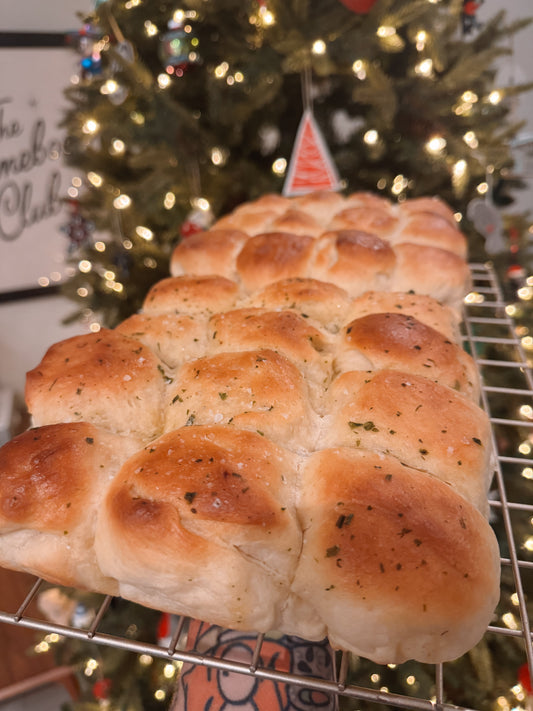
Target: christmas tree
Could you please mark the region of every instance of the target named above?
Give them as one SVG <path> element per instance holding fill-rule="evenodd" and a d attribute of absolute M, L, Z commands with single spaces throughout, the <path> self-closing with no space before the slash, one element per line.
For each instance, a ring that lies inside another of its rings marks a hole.
<path fill-rule="evenodd" d="M 530 85 L 498 86 L 496 65 L 508 51 L 508 39 L 528 25 L 527 20 L 507 25 L 504 12 L 478 27 L 470 3 L 459 0 L 188 0 L 179 3 L 103 0 L 86 19 L 79 34 L 80 72 L 66 92 L 70 105 L 63 120 L 69 137 L 67 159 L 82 175 L 68 231 L 75 245 L 71 257 L 75 272 L 64 286 L 65 293 L 79 304 L 71 319 L 84 318 L 91 328 L 114 325 L 139 309 L 150 285 L 169 274 L 169 257 L 176 243 L 241 203 L 266 193 L 282 191 L 302 114 L 309 107 L 330 151 L 345 191 L 370 190 L 397 201 L 423 195 L 439 195 L 451 204 L 469 241 L 473 259 L 487 259 L 485 238 L 497 236 L 490 253 L 504 281 L 512 315 L 522 319 L 522 343 L 527 346 L 529 306 L 533 301 L 533 276 L 523 250 L 530 236 L 528 215 L 511 214 L 512 191 L 522 186 L 513 177 L 512 140 L 521 129 L 512 116 L 512 98 Z M 448 670 L 446 690 L 455 702 L 477 709 L 510 708 L 518 703 L 513 691 L 524 654 L 515 638 L 490 637 Z M 110 697 L 118 708 L 160 708 L 169 700 L 168 688 L 158 702 L 154 688 L 163 692 L 165 665 L 143 667 L 134 656 L 107 649 L 98 651 L 99 684 L 96 690 L 85 645 L 66 641 L 57 653 L 79 665 L 91 699 L 83 708 L 98 708 Z M 428 699 L 434 695 L 434 671 L 417 663 L 385 668 L 354 657 L 348 676 L 350 683 Z M 499 617 L 511 614 L 515 607 L 513 581 L 505 578 Z M 159 617 L 156 613 L 138 611 L 155 640 Z M 515 482 L 515 500 L 528 501 L 526 475 Z M 530 522 L 523 519 L 517 539 L 529 541 Z M 342 700 L 345 708 L 376 708 L 375 704 Z M 511 455 L 524 439 L 519 431 L 507 447 Z M 508 413 L 508 398 L 501 396 L 501 413 Z M 115 615 L 123 614 L 118 602 Z"/>
<path fill-rule="evenodd" d="M 73 216 L 97 227 L 72 255 L 76 274 L 66 283 L 65 292 L 80 305 L 73 315 L 111 327 L 138 309 L 150 285 L 168 274 L 168 258 L 175 243 L 241 203 L 267 192 L 281 192 L 303 109 L 310 105 L 346 190 L 372 190 L 397 200 L 434 193 L 448 201 L 462 218 L 461 227 L 472 234 L 471 255 L 479 253 L 484 244 L 468 218 L 468 207 L 475 198 L 483 198 L 476 221 L 482 230 L 494 217 L 489 207 L 513 186 L 505 177 L 514 163 L 510 143 L 521 126 L 512 122 L 511 98 L 530 86 L 496 86 L 495 62 L 508 52 L 508 39 L 528 24 L 526 20 L 508 25 L 501 13 L 473 32 L 473 16 L 463 9 L 463 0 L 290 0 L 230 0 L 147 3 L 136 0 L 100 2 L 80 33 L 81 71 L 66 92 L 70 105 L 63 122 L 69 136 L 68 161 L 83 173 Z M 517 244 L 529 238 L 527 217 L 518 215 L 506 219 L 507 234 L 513 227 Z M 495 247 L 508 253 L 508 237 Z"/>

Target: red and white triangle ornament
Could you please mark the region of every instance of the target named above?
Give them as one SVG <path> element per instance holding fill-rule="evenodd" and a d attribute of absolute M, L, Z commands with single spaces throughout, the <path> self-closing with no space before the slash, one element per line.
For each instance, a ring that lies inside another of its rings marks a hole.
<path fill-rule="evenodd" d="M 334 162 L 324 138 L 310 108 L 306 108 L 303 114 L 296 137 L 283 190 L 283 195 L 288 196 L 301 195 L 316 191 L 329 190 L 333 191 L 340 190 L 342 186 Z"/>

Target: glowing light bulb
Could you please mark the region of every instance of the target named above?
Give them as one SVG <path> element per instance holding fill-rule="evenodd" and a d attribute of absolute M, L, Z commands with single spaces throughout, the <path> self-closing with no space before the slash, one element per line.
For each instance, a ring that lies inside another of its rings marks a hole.
<path fill-rule="evenodd" d="M 522 470 L 521 475 L 522 477 L 528 480 L 533 480 L 533 468 L 531 467 L 526 467 Z"/>
<path fill-rule="evenodd" d="M 495 90 L 490 93 L 488 97 L 488 101 L 493 105 L 496 105 L 500 103 L 503 97 L 501 92 L 497 90 Z"/>
<path fill-rule="evenodd" d="M 149 20 L 144 21 L 145 32 L 148 37 L 152 37 L 156 35 L 159 31 L 156 25 Z"/>
<path fill-rule="evenodd" d="M 396 34 L 396 30 L 393 26 L 385 25 L 381 25 L 377 30 L 377 35 L 381 38 L 385 38 L 390 37 Z"/>
<path fill-rule="evenodd" d="M 429 58 L 427 58 L 415 65 L 415 73 L 420 76 L 427 77 L 431 77 L 433 73 L 433 61 Z"/>
<path fill-rule="evenodd" d="M 279 176 L 284 175 L 287 167 L 287 162 L 285 158 L 277 158 L 272 165 L 272 169 L 273 173 Z"/>
<path fill-rule="evenodd" d="M 171 79 L 167 73 L 162 73 L 158 75 L 157 80 L 158 84 L 161 89 L 164 89 L 170 86 L 171 82 Z"/>
<path fill-rule="evenodd" d="M 362 80 L 366 79 L 367 74 L 363 60 L 355 60 L 352 66 L 352 70 L 355 75 L 358 79 Z"/>
<path fill-rule="evenodd" d="M 82 132 L 86 134 L 92 135 L 98 131 L 100 127 L 99 123 L 95 119 L 91 118 L 86 120 L 82 127 Z"/>
<path fill-rule="evenodd" d="M 217 79 L 218 78 L 224 78 L 226 75 L 229 69 L 229 65 L 228 63 L 224 61 L 219 65 L 215 68 L 214 73 Z"/>
<path fill-rule="evenodd" d="M 131 198 L 125 194 L 121 194 L 113 201 L 113 205 L 115 208 L 120 210 L 128 208 L 131 204 Z"/>
<path fill-rule="evenodd" d="M 117 90 L 119 85 L 116 81 L 112 79 L 108 79 L 100 88 L 100 92 L 104 95 L 114 94 Z"/>
<path fill-rule="evenodd" d="M 201 197 L 193 199 L 193 206 L 201 210 L 206 212 L 210 210 L 210 205 L 209 201 L 205 198 Z"/>
<path fill-rule="evenodd" d="M 139 236 L 147 241 L 151 241 L 154 237 L 154 233 L 148 228 L 140 225 L 136 227 L 136 232 Z"/>
<path fill-rule="evenodd" d="M 264 26 L 270 26 L 275 24 L 275 16 L 266 6 L 262 6 L 259 10 L 259 17 L 260 23 Z"/>
<path fill-rule="evenodd" d="M 100 187 L 103 183 L 103 178 L 98 174 L 92 171 L 91 171 L 87 174 L 87 178 L 90 183 L 95 187 Z"/>
<path fill-rule="evenodd" d="M 113 139 L 111 146 L 111 149 L 114 154 L 119 155 L 124 153 L 125 149 L 125 143 L 120 139 Z"/>
<path fill-rule="evenodd" d="M 459 178 L 463 177 L 466 173 L 467 165 L 466 161 L 464 159 L 460 159 L 454 164 L 453 169 L 453 174 L 454 178 Z"/>
<path fill-rule="evenodd" d="M 479 143 L 476 135 L 474 131 L 467 131 L 463 136 L 463 140 L 470 148 L 474 149 L 478 147 Z"/>
<path fill-rule="evenodd" d="M 427 35 L 426 31 L 422 30 L 421 30 L 417 32 L 416 37 L 416 47 L 417 51 L 422 51 L 425 47 L 427 39 Z"/>
<path fill-rule="evenodd" d="M 312 48 L 312 52 L 317 55 L 322 55 L 326 53 L 326 44 L 323 40 L 319 39 L 313 43 Z"/>
<path fill-rule="evenodd" d="M 88 260 L 81 260 L 78 264 L 78 268 L 80 272 L 84 273 L 88 273 L 91 271 L 92 267 L 92 263 Z"/>
<path fill-rule="evenodd" d="M 168 210 L 172 209 L 174 207 L 176 199 L 174 193 L 170 192 L 166 193 L 163 203 L 165 208 Z"/>
<path fill-rule="evenodd" d="M 468 90 L 463 93 L 461 97 L 464 102 L 470 104 L 476 103 L 479 99 L 478 95 L 474 92 L 470 90 Z"/>
<path fill-rule="evenodd" d="M 171 678 L 175 675 L 176 671 L 176 667 L 172 664 L 169 663 L 164 666 L 163 673 L 165 677 L 166 678 L 170 679 Z"/>
<path fill-rule="evenodd" d="M 441 136 L 434 136 L 428 140 L 425 145 L 425 148 L 427 152 L 433 155 L 438 155 L 442 153 L 446 147 L 447 143 L 445 138 Z"/>
<path fill-rule="evenodd" d="M 368 145 L 374 145 L 378 143 L 379 137 L 377 130 L 373 129 L 367 130 L 363 137 L 364 142 Z"/>

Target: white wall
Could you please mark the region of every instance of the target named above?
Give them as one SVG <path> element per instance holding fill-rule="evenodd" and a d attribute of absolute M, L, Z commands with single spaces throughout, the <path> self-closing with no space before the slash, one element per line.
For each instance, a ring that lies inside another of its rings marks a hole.
<path fill-rule="evenodd" d="M 9 386 L 19 392 L 23 391 L 25 372 L 37 364 L 46 348 L 53 343 L 83 330 L 82 326 L 76 325 L 68 328 L 61 326 L 61 321 L 72 309 L 72 304 L 61 298 L 53 297 L 0 305 L 0 386 Z M 47 0 L 44 4 L 33 0 L 24 0 L 17 2 L 10 0 L 0 0 L 0 14 L 3 31 L 53 31 L 78 30 L 80 25 L 77 13 L 86 11 L 93 7 L 93 0 Z M 504 68 L 504 74 L 516 77 L 516 81 L 533 80 L 533 64 L 532 60 L 533 44 L 533 29 L 529 28 L 518 37 L 513 48 L 514 54 Z M 510 0 L 505 4 L 509 18 L 526 17 L 533 13 L 533 5 L 530 0 Z M 517 115 L 529 121 L 527 131 L 533 131 L 533 91 L 521 99 L 515 110 Z M 501 0 L 485 0 L 479 14 L 480 19 L 494 15 L 502 6 Z M 520 205 L 528 208 L 532 201 L 533 188 L 521 196 Z M 64 81 L 66 86 L 70 77 L 65 76 Z"/>
<path fill-rule="evenodd" d="M 73 304 L 60 297 L 47 297 L 0 304 L 0 388 L 7 387 L 20 394 L 23 390 L 26 371 L 35 366 L 47 347 L 53 343 L 83 330 L 81 325 L 66 327 L 60 325 L 65 316 L 73 310 Z M 18 2 L 11 0 L 0 0 L 1 31 L 38 32 L 62 32 L 80 29 L 80 21 L 76 13 L 80 11 L 87 11 L 92 5 L 91 0 L 48 0 L 43 4 L 33 0 Z M 10 56 L 10 67 L 0 67 L 0 98 L 12 97 L 13 77 L 28 76 L 27 64 L 36 50 L 20 49 L 3 51 Z M 6 264 L 5 243 L 0 268 L 0 292 L 13 288 L 12 276 L 21 260 L 32 262 L 32 249 L 16 246 L 21 240 L 14 240 L 11 254 L 17 255 L 12 264 Z M 40 229 L 39 242 L 53 244 L 51 262 L 60 261 L 59 246 L 65 244 L 57 238 L 57 220 L 51 226 L 51 221 L 44 219 L 36 229 Z M 68 85 L 70 74 L 70 65 L 53 61 L 55 75 L 64 71 L 66 76 L 48 76 L 47 86 L 64 87 Z M 30 87 L 22 86 L 17 92 L 21 99 L 17 108 L 31 101 Z M 20 145 L 8 145 L 4 136 L 2 148 L 4 156 L 18 155 Z M 45 69 L 35 61 L 32 72 L 42 83 Z M 31 126 L 29 119 L 24 128 L 25 134 L 20 138 L 28 143 Z M 31 174 L 32 186 L 37 200 L 37 181 L 35 169 Z M 51 137 L 56 131 L 53 121 L 48 121 L 47 136 Z M 12 119 L 7 110 L 14 105 L 13 101 L 4 104 L 6 122 Z M 37 109 L 48 117 L 51 110 L 42 106 Z M 38 286 L 34 283 L 21 283 L 19 287 Z M 78 60 L 73 51 L 73 68 Z M 14 52 L 19 54 L 13 62 Z M 66 53 L 70 50 L 55 50 Z M 49 234 L 53 228 L 55 234 Z"/>

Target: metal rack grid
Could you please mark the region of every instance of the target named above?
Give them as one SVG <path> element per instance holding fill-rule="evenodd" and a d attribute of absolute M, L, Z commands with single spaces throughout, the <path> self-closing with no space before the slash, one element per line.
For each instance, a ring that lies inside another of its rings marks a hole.
<path fill-rule="evenodd" d="M 516 514 L 528 517 L 533 524 L 533 481 L 530 501 L 514 501 L 512 481 L 517 476 L 533 478 L 533 458 L 528 457 L 527 445 L 521 449 L 526 454 L 517 456 L 506 451 L 509 438 L 501 432 L 510 429 L 526 442 L 530 433 L 533 446 L 533 420 L 526 416 L 513 419 L 498 416 L 498 400 L 514 398 L 521 404 L 532 402 L 533 376 L 513 320 L 510 316 L 495 274 L 490 264 L 471 264 L 473 288 L 465 302 L 465 316 L 463 330 L 464 346 L 473 356 L 478 366 L 482 385 L 482 404 L 491 418 L 494 456 L 494 479 L 491 504 L 492 522 L 499 527 L 502 544 L 502 572 L 506 572 L 514 585 L 513 603 L 517 609 L 511 620 L 498 619 L 488 627 L 486 634 L 515 638 L 523 648 L 523 659 L 533 680 L 533 641 L 527 607 L 527 590 L 533 595 L 533 555 L 524 555 L 513 528 L 513 519 Z M 15 612 L 0 611 L 0 622 L 11 624 L 98 644 L 173 661 L 202 665 L 227 672 L 234 672 L 324 692 L 340 697 L 394 707 L 430 711 L 436 708 L 449 711 L 463 708 L 444 696 L 446 664 L 434 666 L 435 692 L 432 698 L 419 698 L 401 693 L 392 693 L 387 689 L 355 686 L 349 681 L 350 654 L 339 654 L 337 660 L 336 679 L 332 681 L 264 668 L 260 664 L 263 635 L 258 635 L 251 663 L 246 663 L 184 651 L 188 620 L 180 617 L 170 644 L 162 645 L 104 633 L 100 629 L 112 601 L 112 597 L 104 597 L 91 625 L 87 628 L 59 625 L 29 614 L 28 609 L 45 583 L 39 578 Z M 508 380 L 511 373 L 513 387 L 498 384 L 498 373 Z"/>

